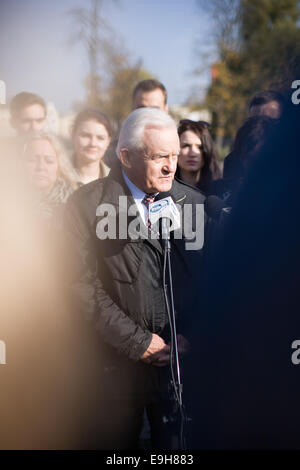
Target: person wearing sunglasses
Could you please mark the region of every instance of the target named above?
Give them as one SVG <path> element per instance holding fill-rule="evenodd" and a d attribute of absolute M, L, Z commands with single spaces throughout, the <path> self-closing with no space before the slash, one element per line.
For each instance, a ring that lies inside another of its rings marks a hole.
<path fill-rule="evenodd" d="M 178 163 L 176 175 L 182 181 L 195 187 L 204 193 L 209 192 L 209 187 L 212 181 L 221 177 L 221 172 L 219 167 L 216 149 L 208 128 L 209 124 L 204 121 L 193 121 L 188 119 L 184 119 L 179 122 L 178 133 L 180 140 L 180 154 L 178 159 Z"/>

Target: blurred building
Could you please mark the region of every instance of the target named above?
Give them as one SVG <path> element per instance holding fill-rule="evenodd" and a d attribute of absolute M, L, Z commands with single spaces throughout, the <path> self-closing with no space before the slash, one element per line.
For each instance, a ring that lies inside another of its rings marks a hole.
<path fill-rule="evenodd" d="M 211 123 L 212 117 L 212 115 L 210 111 L 206 109 L 196 110 L 192 109 L 191 107 L 178 105 L 174 105 L 170 106 L 170 113 L 174 118 L 174 119 L 178 121 L 182 119 L 190 119 L 194 121 L 197 121 L 202 120 Z"/>

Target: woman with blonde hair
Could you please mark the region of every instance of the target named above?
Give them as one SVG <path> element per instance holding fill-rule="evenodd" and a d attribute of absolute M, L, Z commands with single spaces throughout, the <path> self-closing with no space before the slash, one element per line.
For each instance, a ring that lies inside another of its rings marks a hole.
<path fill-rule="evenodd" d="M 76 188 L 75 173 L 60 144 L 56 137 L 48 133 L 34 133 L 28 137 L 24 145 L 23 154 L 23 161 L 28 182 L 36 197 L 35 199 L 41 216 L 46 219 L 50 219 L 67 200 L 70 195 Z"/>

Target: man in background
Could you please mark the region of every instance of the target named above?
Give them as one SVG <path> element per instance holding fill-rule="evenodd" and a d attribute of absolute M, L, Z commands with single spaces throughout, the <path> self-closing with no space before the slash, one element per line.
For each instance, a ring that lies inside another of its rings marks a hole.
<path fill-rule="evenodd" d="M 266 116 L 274 120 L 278 120 L 280 118 L 283 108 L 284 103 L 284 99 L 281 93 L 277 91 L 271 90 L 268 90 L 256 93 L 251 100 L 249 106 L 249 118 L 256 116 Z M 224 159 L 223 181 L 227 181 L 236 178 L 236 175 L 239 170 L 236 167 L 236 159 L 233 151 Z M 244 123 L 240 130 L 246 124 Z M 224 186 L 228 186 L 227 182 Z M 223 191 L 224 193 L 227 189 Z"/>
<path fill-rule="evenodd" d="M 249 107 L 249 116 L 251 117 L 257 115 L 264 115 L 274 119 L 279 119 L 281 115 L 283 106 L 284 99 L 280 92 L 272 90 L 262 91 L 263 92 L 256 93 L 250 102 Z"/>
<path fill-rule="evenodd" d="M 32 132 L 43 131 L 46 125 L 46 114 L 47 116 L 46 104 L 43 98 L 36 94 L 25 92 L 21 92 L 13 97 L 10 104 L 11 124 L 15 130 L 18 137 L 23 137 L 27 134 Z"/>
<path fill-rule="evenodd" d="M 147 79 L 139 82 L 136 86 L 133 92 L 133 110 L 138 108 L 147 107 L 152 107 L 160 109 L 168 114 L 167 95 L 167 91 L 165 87 L 162 83 L 157 80 L 153 79 Z"/>

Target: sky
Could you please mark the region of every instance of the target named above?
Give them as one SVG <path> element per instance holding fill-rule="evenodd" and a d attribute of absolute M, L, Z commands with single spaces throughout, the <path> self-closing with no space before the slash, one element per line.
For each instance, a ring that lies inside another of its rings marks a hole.
<path fill-rule="evenodd" d="M 60 112 L 69 112 L 73 103 L 84 99 L 85 93 L 83 82 L 88 72 L 88 63 L 86 54 L 81 44 L 69 41 L 75 29 L 67 12 L 74 7 L 89 7 L 89 0 L 0 0 L 0 80 L 5 80 L 8 99 L 20 91 L 31 91 L 39 94 L 49 101 L 53 101 Z M 205 44 L 212 26 L 211 21 L 199 7 L 196 0 L 103 0 L 103 15 L 109 22 L 119 39 L 129 52 L 133 62 L 142 59 L 144 68 L 163 82 L 168 91 L 170 105 L 183 104 L 193 88 L 202 93 L 210 80 L 209 66 L 201 77 L 197 76 L 192 72 L 202 64 L 195 50 Z"/>

